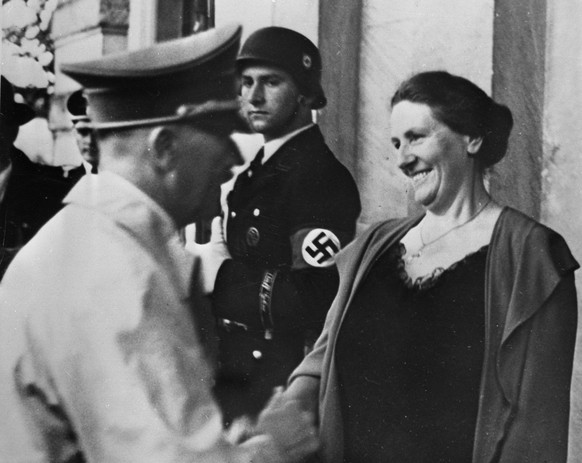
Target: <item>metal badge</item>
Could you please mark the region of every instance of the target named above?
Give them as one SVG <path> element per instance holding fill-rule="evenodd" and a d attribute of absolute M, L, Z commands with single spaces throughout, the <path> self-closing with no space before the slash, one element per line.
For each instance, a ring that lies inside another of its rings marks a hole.
<path fill-rule="evenodd" d="M 259 230 L 255 227 L 250 227 L 247 231 L 246 237 L 246 241 L 249 246 L 253 247 L 257 246 L 260 240 L 260 235 Z"/>

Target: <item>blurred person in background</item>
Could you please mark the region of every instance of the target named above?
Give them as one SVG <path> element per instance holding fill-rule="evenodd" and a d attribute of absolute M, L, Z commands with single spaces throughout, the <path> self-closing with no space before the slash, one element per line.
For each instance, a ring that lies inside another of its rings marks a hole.
<path fill-rule="evenodd" d="M 98 174 L 99 154 L 96 140 L 96 136 L 93 130 L 89 116 L 87 114 L 87 100 L 83 94 L 83 90 L 79 89 L 71 94 L 67 100 L 67 108 L 71 120 L 73 124 L 76 142 L 83 160 L 83 171 L 87 173 Z"/>

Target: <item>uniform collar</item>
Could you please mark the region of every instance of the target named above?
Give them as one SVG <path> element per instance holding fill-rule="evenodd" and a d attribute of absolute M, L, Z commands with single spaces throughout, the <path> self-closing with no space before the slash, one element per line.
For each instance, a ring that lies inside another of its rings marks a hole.
<path fill-rule="evenodd" d="M 276 153 L 279 148 L 289 140 L 294 137 L 298 135 L 298 134 L 307 130 L 315 125 L 314 123 L 311 123 L 302 127 L 279 138 L 270 141 L 264 144 L 264 156 L 262 161 L 262 165 L 271 157 Z"/>

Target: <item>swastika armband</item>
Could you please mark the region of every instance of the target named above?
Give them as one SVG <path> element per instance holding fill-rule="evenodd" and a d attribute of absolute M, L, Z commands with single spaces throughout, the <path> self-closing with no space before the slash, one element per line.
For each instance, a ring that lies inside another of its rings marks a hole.
<path fill-rule="evenodd" d="M 332 231 L 320 228 L 316 228 L 308 232 L 304 238 L 301 247 L 301 253 L 304 260 L 309 266 L 316 267 L 328 267 L 334 264 L 334 258 L 341 248 L 340 240 Z"/>

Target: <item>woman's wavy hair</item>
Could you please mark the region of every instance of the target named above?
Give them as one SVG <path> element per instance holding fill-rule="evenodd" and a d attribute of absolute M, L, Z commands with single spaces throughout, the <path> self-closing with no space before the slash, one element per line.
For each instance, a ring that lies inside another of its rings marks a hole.
<path fill-rule="evenodd" d="M 402 101 L 407 101 L 426 104 L 430 107 L 435 118 L 459 134 L 484 138 L 479 151 L 473 155 L 479 162 L 483 168 L 489 167 L 501 160 L 507 152 L 508 140 L 513 124 L 513 118 L 510 110 L 505 106 L 497 103 L 482 90 L 470 81 L 462 77 L 454 75 L 444 71 L 430 71 L 416 74 L 402 83 L 391 99 L 391 107 Z"/>

